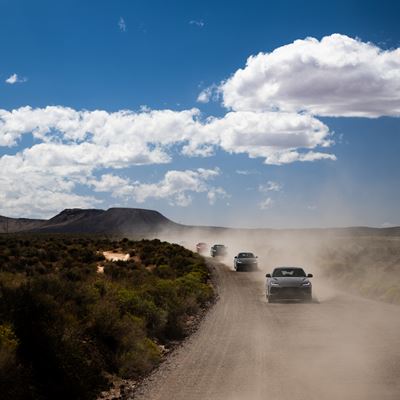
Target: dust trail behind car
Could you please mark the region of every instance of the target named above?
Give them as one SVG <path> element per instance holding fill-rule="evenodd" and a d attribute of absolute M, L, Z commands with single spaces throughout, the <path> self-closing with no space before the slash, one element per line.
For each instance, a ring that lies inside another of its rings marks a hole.
<path fill-rule="evenodd" d="M 296 399 L 334 400 L 341 398 L 348 400 L 398 399 L 400 391 L 400 335 L 400 310 L 398 306 L 364 299 L 351 293 L 352 287 L 348 282 L 342 285 L 343 280 L 324 279 L 350 248 L 355 256 L 362 250 L 365 242 L 374 243 L 374 239 L 363 237 L 345 237 L 329 234 L 294 232 L 272 234 L 209 232 L 209 236 L 200 231 L 184 237 L 193 249 L 197 242 L 224 243 L 228 249 L 225 265 L 212 262 L 211 266 L 217 278 L 220 298 L 205 320 L 200 329 L 174 357 L 152 377 L 142 389 L 138 399 L 216 399 L 255 400 L 269 398 L 277 400 Z M 314 275 L 313 282 L 316 301 L 311 303 L 291 302 L 268 304 L 265 298 L 265 273 L 280 265 L 299 265 Z M 241 251 L 251 251 L 259 256 L 259 272 L 237 273 L 233 270 L 233 256 Z M 366 276 L 373 271 L 370 263 L 360 264 L 360 258 L 349 256 L 347 281 L 358 283 L 360 279 L 352 274 L 355 270 L 352 261 Z M 396 253 L 389 244 L 387 254 L 380 255 L 395 266 Z M 168 239 L 178 241 L 178 237 Z M 392 278 L 398 276 L 393 271 Z"/>
<path fill-rule="evenodd" d="M 352 400 L 398 399 L 400 388 L 398 377 L 400 370 L 400 347 L 398 307 L 337 293 L 331 298 L 319 303 L 300 303 L 296 302 L 268 304 L 265 299 L 261 272 L 237 273 L 226 266 L 212 261 L 211 267 L 214 271 L 218 284 L 220 299 L 207 316 L 194 336 L 138 390 L 137 399 L 216 400 L 259 400 L 267 398 L 278 400 L 290 399 L 333 400 L 341 399 Z"/>

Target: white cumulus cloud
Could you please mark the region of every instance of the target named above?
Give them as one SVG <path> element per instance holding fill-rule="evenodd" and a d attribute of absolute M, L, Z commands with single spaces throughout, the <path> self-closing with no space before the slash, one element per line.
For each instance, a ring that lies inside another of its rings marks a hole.
<path fill-rule="evenodd" d="M 212 155 L 218 149 L 231 153 L 243 153 L 249 156 L 263 158 L 267 164 L 282 164 L 297 161 L 310 161 L 320 159 L 334 159 L 334 155 L 320 151 L 331 146 L 331 135 L 326 125 L 309 115 L 286 113 L 231 112 L 220 118 L 203 118 L 198 108 L 180 111 L 143 109 L 137 112 L 126 110 L 116 112 L 79 110 L 60 106 L 51 106 L 43 108 L 22 107 L 11 111 L 0 109 L 0 146 L 11 147 L 19 143 L 23 135 L 32 135 L 33 144 L 10 155 L 0 156 L 0 213 L 12 215 L 28 215 L 27 204 L 31 204 L 30 215 L 40 215 L 41 206 L 47 213 L 67 207 L 85 207 L 99 204 L 95 194 L 104 191 L 109 191 L 114 197 L 130 197 L 141 203 L 148 198 L 162 198 L 174 204 L 185 205 L 190 203 L 194 193 L 205 193 L 210 203 L 221 197 L 227 197 L 224 189 L 208 185 L 207 181 L 218 173 L 207 170 L 185 171 L 169 171 L 161 182 L 154 183 L 126 182 L 112 171 L 141 165 L 170 163 L 177 152 L 190 157 Z M 105 169 L 113 176 L 106 176 L 97 183 L 92 180 Z M 93 190 L 87 195 L 78 194 L 81 186 Z"/>
<path fill-rule="evenodd" d="M 372 117 L 387 116 L 400 116 L 400 49 L 384 50 L 371 43 L 352 38 L 341 34 L 332 34 L 319 40 L 309 37 L 278 48 L 270 53 L 262 53 L 249 57 L 244 68 L 238 70 L 220 86 L 225 107 L 238 111 L 279 111 L 296 112 L 305 111 L 318 116 Z"/>
<path fill-rule="evenodd" d="M 201 28 L 204 27 L 205 24 L 203 20 L 193 20 L 189 21 L 189 23 L 190 25 L 194 25 Z"/>
<path fill-rule="evenodd" d="M 277 192 L 281 191 L 283 186 L 280 183 L 272 181 L 269 181 L 265 184 L 260 184 L 258 188 L 260 192 L 266 193 L 267 192 Z"/>
<path fill-rule="evenodd" d="M 123 17 L 120 17 L 119 21 L 118 22 L 118 26 L 121 32 L 126 32 L 127 28 L 126 22 L 125 21 Z"/>
<path fill-rule="evenodd" d="M 23 78 L 20 77 L 15 73 L 10 76 L 10 77 L 5 80 L 5 82 L 12 85 L 18 83 L 23 83 L 27 81 L 27 78 L 23 77 Z"/>
<path fill-rule="evenodd" d="M 45 167 L 46 162 L 42 164 L 20 153 L 14 156 L 6 155 L 0 157 L 0 214 L 9 216 L 44 217 L 49 217 L 65 208 L 73 208 L 77 207 L 86 208 L 93 207 L 101 203 L 101 202 L 91 195 L 80 195 L 75 193 L 76 186 L 85 182 L 84 173 L 90 172 L 79 168 L 77 169 L 72 166 L 65 170 L 59 166 L 49 167 Z"/>
<path fill-rule="evenodd" d="M 91 179 L 90 184 L 94 187 L 96 192 L 110 192 L 114 197 L 131 198 L 135 199 L 139 203 L 144 203 L 148 198 L 161 199 L 166 199 L 171 205 L 188 206 L 192 201 L 192 193 L 206 193 L 210 204 L 214 204 L 217 198 L 227 197 L 225 190 L 220 187 L 214 187 L 207 182 L 220 174 L 219 169 L 204 169 L 200 168 L 196 170 L 187 170 L 181 171 L 175 170 L 171 170 L 166 173 L 163 179 L 155 183 L 143 183 L 138 181 L 134 181 L 111 174 L 103 174 L 99 180 Z"/>
<path fill-rule="evenodd" d="M 265 210 L 269 209 L 273 206 L 274 202 L 272 199 L 272 198 L 269 197 L 263 200 L 259 203 L 259 206 L 261 210 Z"/>
<path fill-rule="evenodd" d="M 219 100 L 220 96 L 220 91 L 217 85 L 214 84 L 208 87 L 207 87 L 200 92 L 197 98 L 197 102 L 202 103 L 207 103 L 212 100 L 212 101 L 216 101 Z"/>
<path fill-rule="evenodd" d="M 248 175 L 259 174 L 259 171 L 253 170 L 236 170 L 235 172 L 240 175 L 244 175 L 246 176 Z"/>
<path fill-rule="evenodd" d="M 202 121 L 200 112 L 197 108 L 181 111 L 144 109 L 138 112 L 126 110 L 117 112 L 76 110 L 67 107 L 51 106 L 44 108 L 22 107 L 13 111 L 0 110 L 0 146 L 15 146 L 23 134 L 32 134 L 35 139 L 42 142 L 29 149 L 28 154 L 46 153 L 43 161 L 72 163 L 82 165 L 90 165 L 94 168 L 105 167 L 119 168 L 137 165 L 171 162 L 170 149 L 172 145 L 181 146 L 182 153 L 188 156 L 210 156 L 218 147 L 229 153 L 247 153 L 251 158 L 262 157 L 267 164 L 283 164 L 298 161 L 312 161 L 320 159 L 335 159 L 335 155 L 315 150 L 317 148 L 327 148 L 332 144 L 331 135 L 327 126 L 316 118 L 306 114 L 263 112 L 231 112 L 220 118 L 208 118 Z"/>
<path fill-rule="evenodd" d="M 266 164 L 284 164 L 299 161 L 312 161 L 320 159 L 328 159 L 335 160 L 335 155 L 313 150 L 319 147 L 326 148 L 332 144 L 331 136 L 328 127 L 320 121 L 309 115 L 291 113 L 259 112 L 231 112 L 220 118 L 209 118 L 202 128 L 199 135 L 192 137 L 189 143 L 183 148 L 183 152 L 189 155 L 206 153 L 214 146 L 218 146 L 228 153 L 246 153 L 252 158 L 263 157 Z"/>
<path fill-rule="evenodd" d="M 211 95 L 211 90 L 208 88 L 201 91 L 197 98 L 197 102 L 203 103 L 207 103 L 210 101 Z"/>
<path fill-rule="evenodd" d="M 283 187 L 280 183 L 273 181 L 269 180 L 264 184 L 260 184 L 258 187 L 258 191 L 265 194 L 272 192 L 276 193 L 281 191 Z M 259 204 L 259 208 L 262 210 L 270 209 L 274 204 L 275 202 L 272 197 L 265 197 Z"/>

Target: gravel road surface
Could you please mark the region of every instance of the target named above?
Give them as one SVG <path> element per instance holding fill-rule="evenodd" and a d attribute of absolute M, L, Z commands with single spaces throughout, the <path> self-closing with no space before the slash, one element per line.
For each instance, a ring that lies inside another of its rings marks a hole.
<path fill-rule="evenodd" d="M 224 264 L 212 263 L 218 285 L 219 300 L 203 321 L 198 331 L 153 374 L 144 383 L 135 394 L 135 399 L 168 400 L 280 400 L 284 399 L 293 400 L 339 400 L 400 399 L 400 307 L 362 299 L 328 289 L 316 278 L 314 282 L 315 301 L 311 303 L 287 303 L 267 304 L 264 291 L 264 272 L 235 272 Z"/>

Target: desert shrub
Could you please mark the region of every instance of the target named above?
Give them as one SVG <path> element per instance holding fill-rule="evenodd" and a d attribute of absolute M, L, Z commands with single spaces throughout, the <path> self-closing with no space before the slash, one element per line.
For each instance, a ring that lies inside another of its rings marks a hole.
<path fill-rule="evenodd" d="M 198 305 L 204 305 L 208 301 L 209 301 L 212 295 L 212 289 L 207 285 L 203 282 L 203 278 L 201 274 L 197 272 L 192 272 L 178 279 L 177 278 L 178 288 L 178 297 L 185 299 L 191 298 L 195 299 L 194 303 Z M 188 310 L 189 312 L 193 312 L 193 310 Z"/>
<path fill-rule="evenodd" d="M 151 296 L 146 296 L 133 290 L 125 289 L 118 290 L 118 305 L 122 313 L 128 313 L 140 317 L 145 321 L 147 329 L 152 336 L 160 336 L 165 328 L 167 320 L 167 313 L 163 308 L 156 306 Z"/>
<path fill-rule="evenodd" d="M 0 388 L 1 398 L 5 400 L 12 400 L 26 399 L 30 397 L 30 394 L 28 390 L 28 370 L 23 368 L 19 363 L 17 357 L 17 352 L 19 341 L 11 325 L 9 324 L 0 324 Z"/>
<path fill-rule="evenodd" d="M 119 240 L 93 236 L 58 235 L 0 235 L 0 391 L 2 399 L 94 399 L 107 384 L 105 374 L 114 374 L 125 378 L 136 377 L 148 372 L 160 361 L 160 352 L 158 344 L 185 336 L 185 321 L 211 298 L 211 288 L 207 285 L 208 271 L 202 258 L 179 246 L 157 240 Z M 136 256 L 135 260 L 111 262 L 105 261 L 102 252 L 112 250 L 128 252 Z M 104 273 L 98 273 L 98 265 L 104 266 Z"/>
<path fill-rule="evenodd" d="M 154 301 L 157 306 L 166 310 L 167 318 L 164 333 L 165 338 L 170 339 L 177 339 L 182 337 L 185 335 L 182 316 L 184 316 L 187 310 L 186 299 L 182 297 L 179 297 L 179 286 L 175 280 L 160 279 L 150 288 L 148 288 L 148 293 L 153 297 Z"/>
<path fill-rule="evenodd" d="M 159 363 L 161 356 L 159 348 L 153 341 L 148 338 L 144 338 L 143 340 L 135 341 L 133 346 L 130 346 L 128 350 L 119 355 L 119 375 L 124 378 L 129 378 L 140 375 L 150 371 L 153 367 Z"/>
<path fill-rule="evenodd" d="M 32 367 L 35 379 L 34 385 L 45 398 L 58 398 L 62 399 L 73 398 L 92 398 L 93 391 L 105 383 L 102 377 L 103 363 L 95 347 L 86 340 L 80 327 L 77 317 L 73 312 L 74 308 L 69 305 L 71 293 L 71 285 L 65 285 L 56 278 L 50 277 L 38 282 L 32 282 L 19 288 L 15 294 L 14 298 L 16 305 L 14 312 L 14 321 L 17 335 L 20 341 L 19 355 L 22 362 Z"/>
<path fill-rule="evenodd" d="M 172 279 L 176 278 L 176 274 L 173 268 L 166 264 L 161 264 L 160 266 L 159 264 L 155 270 L 155 274 L 159 277 L 163 279 Z"/>
<path fill-rule="evenodd" d="M 2 324 L 0 327 L 0 377 L 4 378 L 11 369 L 15 368 L 16 364 L 16 352 L 18 345 L 18 339 L 13 330 L 10 324 Z"/>
<path fill-rule="evenodd" d="M 104 267 L 104 273 L 108 276 L 113 280 L 129 280 L 133 279 L 134 273 L 136 266 L 134 262 L 128 262 L 119 260 L 115 262 L 107 262 Z"/>

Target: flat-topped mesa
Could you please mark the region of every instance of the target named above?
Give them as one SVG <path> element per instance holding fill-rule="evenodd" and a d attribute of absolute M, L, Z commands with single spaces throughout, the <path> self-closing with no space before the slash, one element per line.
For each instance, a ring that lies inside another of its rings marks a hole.
<path fill-rule="evenodd" d="M 159 231 L 165 228 L 172 228 L 180 226 L 168 219 L 160 213 L 153 210 L 130 208 L 111 208 L 107 210 L 87 209 L 67 209 L 49 220 L 42 226 L 34 230 L 41 232 L 88 233 L 110 233 L 133 234 L 149 233 Z"/>
<path fill-rule="evenodd" d="M 44 223 L 44 227 L 51 225 L 64 225 L 81 220 L 81 219 L 93 217 L 101 214 L 105 212 L 104 210 L 96 209 L 86 209 L 75 208 L 71 209 L 66 209 L 61 212 Z"/>
<path fill-rule="evenodd" d="M 95 231 L 105 231 L 107 228 L 109 232 L 134 233 L 145 233 L 154 231 L 158 231 L 164 228 L 178 227 L 179 225 L 170 220 L 157 211 L 145 209 L 127 208 L 110 208 L 103 214 L 97 218 L 93 219 L 94 227 Z"/>

